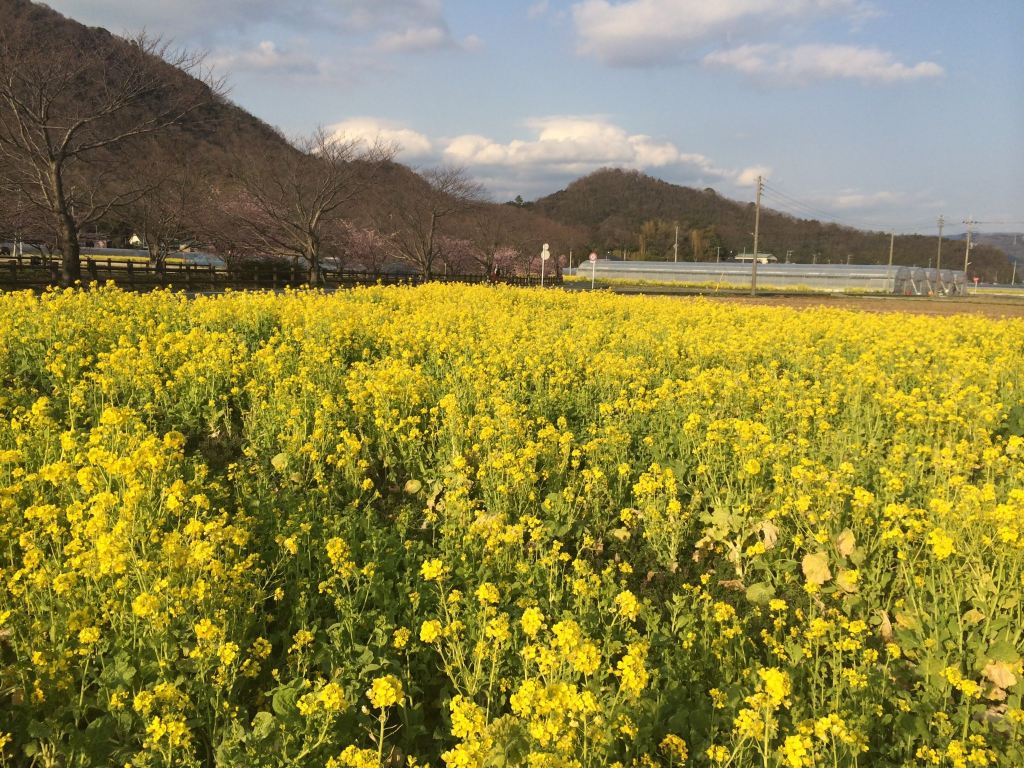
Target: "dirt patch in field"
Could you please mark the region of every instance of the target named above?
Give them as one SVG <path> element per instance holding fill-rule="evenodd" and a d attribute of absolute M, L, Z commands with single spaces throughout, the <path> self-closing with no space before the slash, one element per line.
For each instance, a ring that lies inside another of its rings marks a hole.
<path fill-rule="evenodd" d="M 708 293 L 707 298 L 743 304 L 756 304 L 770 306 L 784 306 L 796 308 L 814 308 L 821 307 L 878 312 L 902 312 L 933 315 L 977 314 L 997 318 L 1013 318 L 1024 317 L 1024 300 L 1008 297 L 984 297 L 961 299 L 936 299 L 925 297 L 868 297 L 846 296 L 716 296 Z"/>

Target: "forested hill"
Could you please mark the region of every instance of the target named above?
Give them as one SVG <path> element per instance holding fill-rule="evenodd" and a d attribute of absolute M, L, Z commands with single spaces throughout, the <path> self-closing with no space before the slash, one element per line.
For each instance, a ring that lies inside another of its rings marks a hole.
<path fill-rule="evenodd" d="M 274 155 L 293 151 L 278 131 L 222 96 L 211 99 L 166 137 L 176 151 L 193 153 L 196 160 L 218 160 L 225 150 L 240 146 L 260 155 Z M 63 15 L 44 4 L 20 0 L 0 0 L 0 28 L 7 35 L 29 40 L 45 56 L 73 56 L 76 50 L 105 50 L 111 62 L 124 58 L 134 43 L 99 27 L 89 27 Z M 173 83 L 195 83 L 186 73 L 154 59 L 151 66 L 162 67 L 162 77 Z M 162 90 L 156 99 L 174 93 Z M 162 105 L 152 104 L 153 111 L 158 113 Z"/>
<path fill-rule="evenodd" d="M 731 252 L 751 251 L 754 222 L 754 205 L 725 198 L 709 188 L 701 190 L 674 185 L 633 170 L 602 169 L 573 182 L 565 189 L 525 205 L 557 221 L 586 229 L 596 249 L 622 257 L 667 260 L 672 258 L 676 223 L 679 227 L 679 259 L 716 260 L 720 247 L 723 259 Z M 797 218 L 766 207 L 762 208 L 759 251 L 772 253 L 782 261 L 790 250 L 792 262 L 818 262 L 885 263 L 888 259 L 890 239 L 888 233 L 864 231 L 832 223 Z M 897 236 L 893 261 L 898 264 L 933 265 L 938 247 L 935 236 Z M 1004 253 L 990 246 L 979 246 L 971 252 L 972 272 L 977 269 L 983 280 L 1010 278 L 1010 263 Z M 951 239 L 943 243 L 943 266 L 962 268 L 964 243 Z"/>

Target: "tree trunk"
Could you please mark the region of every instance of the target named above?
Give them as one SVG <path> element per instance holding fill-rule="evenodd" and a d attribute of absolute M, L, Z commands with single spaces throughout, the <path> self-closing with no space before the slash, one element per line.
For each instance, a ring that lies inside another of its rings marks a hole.
<path fill-rule="evenodd" d="M 68 215 L 62 215 L 58 221 L 58 238 L 62 253 L 61 266 L 61 272 L 62 284 L 66 286 L 72 285 L 81 278 L 80 250 L 77 227 L 72 217 Z"/>
<path fill-rule="evenodd" d="M 432 267 L 434 256 L 434 242 L 437 218 L 436 212 L 432 212 L 431 215 L 424 256 L 424 267 L 423 271 L 425 280 L 429 280 L 432 278 Z"/>
<path fill-rule="evenodd" d="M 166 262 L 166 254 L 164 250 L 160 245 L 159 241 L 152 241 L 147 237 L 147 248 L 150 262 L 158 273 L 162 273 Z"/>
<path fill-rule="evenodd" d="M 318 287 L 322 284 L 322 275 L 319 254 L 314 252 L 308 256 L 309 266 L 309 274 L 308 281 L 311 286 Z"/>
<path fill-rule="evenodd" d="M 68 286 L 81 279 L 80 249 L 78 239 L 78 227 L 65 195 L 61 167 L 53 163 L 50 167 L 50 181 L 53 201 L 55 205 L 57 217 L 56 221 L 58 240 L 62 253 L 62 284 Z"/>
<path fill-rule="evenodd" d="M 319 261 L 319 240 L 313 240 L 306 244 L 306 259 L 309 263 L 309 285 L 317 288 L 323 284 L 324 280 L 324 274 Z"/>

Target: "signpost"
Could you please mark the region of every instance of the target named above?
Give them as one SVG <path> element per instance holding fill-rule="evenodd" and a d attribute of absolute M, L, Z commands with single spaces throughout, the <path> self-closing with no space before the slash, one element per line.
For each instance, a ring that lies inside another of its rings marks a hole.
<path fill-rule="evenodd" d="M 597 252 L 591 252 L 589 256 L 589 260 L 592 266 L 592 283 L 591 288 L 594 289 L 594 285 L 596 274 L 596 270 Z"/>
<path fill-rule="evenodd" d="M 545 276 L 545 263 L 550 258 L 549 243 L 544 243 L 542 248 L 541 257 L 541 287 L 544 288 Z"/>

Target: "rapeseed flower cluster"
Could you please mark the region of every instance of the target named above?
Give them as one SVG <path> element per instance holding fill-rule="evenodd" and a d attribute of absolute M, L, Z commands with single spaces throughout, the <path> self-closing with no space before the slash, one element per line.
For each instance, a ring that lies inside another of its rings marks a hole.
<path fill-rule="evenodd" d="M 1018 766 L 1024 764 L 1024 647 L 1024 323 L 964 317 L 946 319 L 735 306 L 704 301 L 431 285 L 416 289 L 368 288 L 329 295 L 311 290 L 188 298 L 165 291 L 137 296 L 106 287 L 0 297 L 0 765 L 466 768 L 494 765 L 647 768 L 675 766 Z"/>

